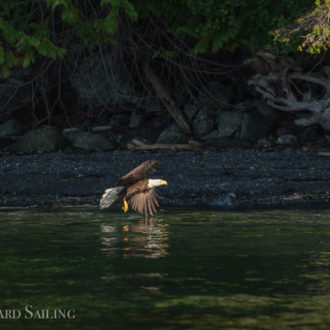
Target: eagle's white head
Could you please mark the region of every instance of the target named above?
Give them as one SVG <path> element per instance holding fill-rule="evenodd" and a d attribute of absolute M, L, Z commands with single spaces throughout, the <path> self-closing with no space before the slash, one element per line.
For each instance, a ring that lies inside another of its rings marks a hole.
<path fill-rule="evenodd" d="M 152 188 L 163 185 L 167 185 L 167 181 L 160 179 L 148 179 L 148 188 Z"/>

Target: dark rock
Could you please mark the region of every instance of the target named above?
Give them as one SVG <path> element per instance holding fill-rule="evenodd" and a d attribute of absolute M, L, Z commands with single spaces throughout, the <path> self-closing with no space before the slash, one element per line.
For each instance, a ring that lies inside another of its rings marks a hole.
<path fill-rule="evenodd" d="M 184 111 L 183 109 L 184 114 L 188 121 L 188 122 L 192 123 L 193 120 L 200 107 L 196 104 L 188 104 L 184 106 Z"/>
<path fill-rule="evenodd" d="M 20 134 L 22 130 L 21 124 L 17 121 L 13 119 L 11 119 L 0 125 L 0 137 L 2 137 L 16 135 Z"/>
<path fill-rule="evenodd" d="M 0 137 L 0 148 L 5 148 L 11 145 L 15 140 L 14 138 L 5 136 L 4 137 Z"/>
<path fill-rule="evenodd" d="M 267 136 L 267 135 L 269 131 L 269 127 L 267 123 L 263 120 L 252 114 L 248 113 L 246 113 L 243 117 L 241 124 L 241 127 L 240 138 L 244 140 L 256 140 L 264 137 Z"/>
<path fill-rule="evenodd" d="M 166 112 L 162 114 L 155 117 L 154 117 L 149 121 L 147 126 L 151 128 L 152 129 L 158 130 L 158 131 L 170 126 L 173 122 L 173 118 Z"/>
<path fill-rule="evenodd" d="M 82 104 L 93 108 L 98 107 L 103 107 L 110 104 L 137 103 L 139 98 L 132 85 L 128 74 L 123 63 L 108 49 L 106 53 L 96 52 L 88 57 L 84 57 L 84 60 L 77 64 L 77 69 L 75 73 L 70 76 L 71 85 L 73 86 L 79 95 Z M 70 72 L 73 70 L 69 68 Z"/>
<path fill-rule="evenodd" d="M 210 140 L 219 138 L 219 135 L 217 130 L 215 130 L 206 135 L 201 138 L 201 140 L 206 141 L 206 140 Z"/>
<path fill-rule="evenodd" d="M 303 146 L 302 149 L 303 152 L 308 152 L 309 150 L 310 149 L 306 146 Z"/>
<path fill-rule="evenodd" d="M 127 149 L 127 145 L 129 142 L 130 144 L 132 140 L 136 138 L 139 140 L 141 139 L 139 138 L 138 138 L 132 133 L 129 133 L 125 134 L 119 134 L 115 135 L 115 142 L 117 146 L 123 149 Z"/>
<path fill-rule="evenodd" d="M 125 114 L 116 114 L 112 116 L 109 126 L 116 129 L 124 127 L 128 127 L 128 123 L 129 119 L 127 115 Z"/>
<path fill-rule="evenodd" d="M 56 150 L 63 148 L 67 145 L 67 141 L 61 133 L 54 127 L 48 126 L 44 126 L 46 127 L 41 127 L 33 130 L 25 134 L 24 136 L 20 137 L 13 147 L 18 152 L 25 153 L 29 153 L 48 152 Z"/>
<path fill-rule="evenodd" d="M 266 121 L 262 119 L 260 115 L 256 115 L 253 111 L 253 103 L 249 102 L 244 102 L 237 105 L 234 110 L 230 111 L 221 111 L 218 115 L 218 137 L 234 137 L 239 138 L 243 140 L 256 140 L 267 136 L 270 128 Z"/>
<path fill-rule="evenodd" d="M 282 145 L 291 145 L 296 143 L 297 141 L 297 137 L 293 135 L 287 134 L 288 135 L 283 135 L 279 137 L 278 138 L 276 141 L 277 144 Z"/>
<path fill-rule="evenodd" d="M 79 123 L 77 127 L 79 129 L 82 131 L 89 131 L 91 128 L 91 122 L 87 120 L 84 121 Z"/>
<path fill-rule="evenodd" d="M 231 137 L 235 135 L 235 133 L 240 133 L 240 130 L 241 124 L 245 115 L 244 113 L 237 111 L 223 111 L 219 113 L 218 118 L 218 137 Z"/>
<path fill-rule="evenodd" d="M 283 119 L 283 112 L 280 111 L 272 107 L 261 100 L 256 100 L 255 103 L 256 108 L 261 115 L 270 121 L 275 122 L 279 121 L 282 117 Z"/>
<path fill-rule="evenodd" d="M 322 145 L 326 145 L 328 147 L 330 144 L 330 137 L 325 135 L 321 137 L 317 142 L 318 144 Z"/>
<path fill-rule="evenodd" d="M 173 124 L 164 130 L 159 136 L 156 142 L 157 143 L 186 143 L 189 141 L 188 140 L 187 136 L 183 134 L 179 127 L 178 128 L 177 124 L 173 123 Z"/>
<path fill-rule="evenodd" d="M 71 128 L 66 128 L 62 130 L 62 133 L 65 138 L 71 142 L 72 142 L 77 134 L 82 132 L 79 128 L 73 127 Z"/>
<path fill-rule="evenodd" d="M 321 133 L 320 129 L 317 128 L 313 126 L 309 126 L 309 127 L 304 128 L 300 135 L 302 143 L 303 142 L 307 142 L 314 143 L 320 140 L 323 136 Z"/>
<path fill-rule="evenodd" d="M 110 150 L 115 148 L 114 143 L 107 138 L 101 135 L 89 132 L 85 132 L 83 133 L 79 133 L 75 135 L 72 142 L 73 146 L 82 149 L 86 151 L 101 150 Z"/>
<path fill-rule="evenodd" d="M 195 134 L 199 137 L 203 136 L 210 132 L 214 126 L 214 122 L 213 113 L 212 113 L 205 108 L 201 108 L 197 113 L 193 121 L 193 129 Z"/>
<path fill-rule="evenodd" d="M 257 146 L 260 148 L 268 148 L 272 147 L 274 143 L 273 139 L 269 138 L 262 138 L 257 141 Z"/>
<path fill-rule="evenodd" d="M 157 117 L 159 118 L 154 118 L 151 122 L 150 120 L 149 127 L 152 129 L 160 129 L 164 127 L 165 125 L 165 127 L 171 124 L 172 121 L 165 120 L 165 122 L 164 122 L 163 118 L 161 118 Z"/>
<path fill-rule="evenodd" d="M 284 127 L 280 127 L 276 130 L 278 131 L 276 132 L 278 136 L 287 135 L 289 134 L 289 132 L 288 128 Z"/>
<path fill-rule="evenodd" d="M 133 138 L 141 139 L 141 138 L 146 140 L 150 142 L 148 143 L 154 143 L 157 139 L 161 130 L 158 128 L 156 129 L 152 127 L 148 126 L 149 127 L 144 127 L 137 130 L 139 131 L 134 132 L 134 134 Z"/>

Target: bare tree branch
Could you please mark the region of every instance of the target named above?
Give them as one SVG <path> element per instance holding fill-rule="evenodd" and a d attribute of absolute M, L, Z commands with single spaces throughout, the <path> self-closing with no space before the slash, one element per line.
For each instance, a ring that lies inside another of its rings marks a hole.
<path fill-rule="evenodd" d="M 261 94 L 269 105 L 280 110 L 294 112 L 306 110 L 310 112 L 310 116 L 303 117 L 295 120 L 296 125 L 307 126 L 316 123 L 320 124 L 324 129 L 330 131 L 330 77 L 327 70 L 324 70 L 325 73 L 305 73 L 291 61 L 284 57 L 275 57 L 275 55 L 263 52 L 259 52 L 254 58 L 248 61 L 259 71 L 247 82 L 254 86 L 257 92 Z"/>

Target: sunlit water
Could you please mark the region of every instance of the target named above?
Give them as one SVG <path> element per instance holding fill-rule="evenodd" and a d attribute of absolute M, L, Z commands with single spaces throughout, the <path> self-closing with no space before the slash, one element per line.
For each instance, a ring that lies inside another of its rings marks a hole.
<path fill-rule="evenodd" d="M 44 210 L 0 210 L 0 308 L 2 312 L 14 309 L 21 311 L 21 317 L 16 319 L 0 318 L 0 329 L 288 329 L 330 329 L 330 211 L 272 211 L 235 213 L 208 211 L 164 211 L 148 224 L 137 215 L 86 209 Z M 74 318 L 41 319 L 42 310 L 49 310 L 51 318 L 53 310 L 74 310 Z M 24 311 L 27 305 L 31 312 Z"/>

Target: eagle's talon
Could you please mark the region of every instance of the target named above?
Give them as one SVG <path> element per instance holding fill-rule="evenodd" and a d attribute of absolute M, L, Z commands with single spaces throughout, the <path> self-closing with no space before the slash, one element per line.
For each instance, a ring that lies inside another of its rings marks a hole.
<path fill-rule="evenodd" d="M 126 212 L 128 211 L 128 205 L 125 199 L 124 198 L 122 209 L 125 213 Z"/>

